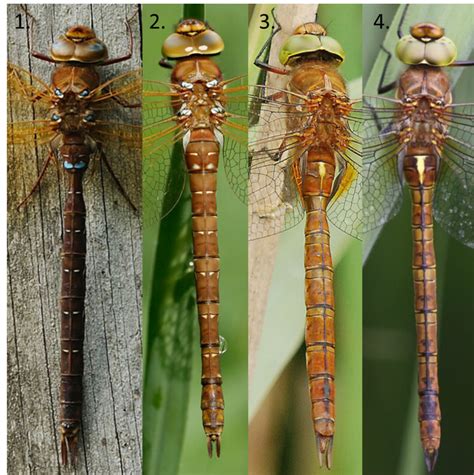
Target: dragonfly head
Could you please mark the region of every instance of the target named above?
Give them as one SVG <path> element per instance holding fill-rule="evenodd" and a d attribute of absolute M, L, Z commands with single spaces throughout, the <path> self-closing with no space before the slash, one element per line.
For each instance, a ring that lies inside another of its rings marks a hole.
<path fill-rule="evenodd" d="M 343 48 L 335 39 L 327 35 L 326 29 L 318 23 L 310 22 L 297 27 L 293 33 L 293 35 L 289 37 L 280 50 L 279 56 L 280 64 L 287 65 L 296 59 L 304 55 L 317 55 L 322 58 L 334 60 L 341 64 L 344 61 L 345 55 Z"/>
<path fill-rule="evenodd" d="M 444 29 L 436 24 L 430 23 L 418 23 L 410 28 L 410 34 L 402 37 L 398 42 L 396 46 L 396 55 L 402 62 L 408 65 L 418 65 L 423 64 L 438 67 L 447 66 L 455 61 L 457 54 L 457 48 L 453 41 L 444 36 Z"/>
<path fill-rule="evenodd" d="M 214 55 L 223 51 L 224 47 L 224 43 L 220 35 L 213 30 L 203 21 L 194 19 L 186 19 L 177 25 L 176 32 L 171 34 L 164 42 L 162 48 L 162 55 L 167 58 L 174 59 L 178 59 L 188 57 L 194 55 Z"/>
<path fill-rule="evenodd" d="M 65 34 L 61 35 L 53 44 L 51 48 L 51 57 L 58 62 L 76 62 L 90 64 L 99 63 L 108 58 L 108 53 L 107 48 L 103 42 L 97 38 L 93 29 L 83 25 L 75 25 L 67 30 Z"/>

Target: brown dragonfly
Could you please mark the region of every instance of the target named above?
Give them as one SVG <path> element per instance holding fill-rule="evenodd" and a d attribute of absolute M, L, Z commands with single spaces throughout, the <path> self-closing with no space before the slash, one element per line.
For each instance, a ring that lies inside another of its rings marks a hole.
<path fill-rule="evenodd" d="M 268 64 L 263 58 L 281 27 L 274 16 L 277 27 L 264 45 L 254 64 L 271 75 L 279 75 L 285 78 L 285 86 L 281 88 L 264 85 L 253 86 L 250 92 L 250 165 L 249 204 L 252 211 L 250 223 L 250 238 L 257 239 L 277 233 L 296 225 L 306 216 L 305 243 L 306 360 L 312 411 L 312 417 L 320 464 L 330 468 L 332 464 L 332 451 L 335 428 L 335 306 L 329 224 L 328 219 L 341 230 L 356 238 L 360 238 L 362 217 L 360 170 L 360 141 L 357 135 L 360 119 L 357 115 L 357 101 L 349 100 L 344 80 L 337 69 L 345 58 L 344 50 L 337 40 L 327 35 L 326 29 L 315 21 L 300 25 L 286 41 L 279 53 L 280 66 Z"/>
<path fill-rule="evenodd" d="M 376 228 L 395 216 L 401 207 L 403 181 L 409 187 L 412 203 L 413 272 L 418 361 L 418 381 L 420 434 L 427 468 L 431 473 L 436 463 L 441 438 L 438 371 L 436 269 L 433 228 L 434 219 L 454 237 L 470 247 L 474 247 L 474 170 L 473 135 L 474 103 L 455 104 L 452 100 L 451 81 L 444 67 L 457 67 L 474 65 L 469 61 L 456 61 L 456 45 L 445 35 L 443 27 L 427 22 L 414 24 L 406 36 L 401 32 L 407 9 L 405 8 L 398 27 L 398 41 L 395 52 L 399 60 L 408 66 L 396 82 L 385 84 L 385 75 L 392 53 L 386 50 L 387 58 L 378 87 L 379 95 L 395 90 L 395 98 L 364 96 L 364 110 L 365 122 L 363 130 L 364 195 L 365 227 L 367 231 Z"/>
<path fill-rule="evenodd" d="M 47 186 L 49 171 L 53 168 L 64 177 L 63 242 L 61 257 L 61 289 L 60 298 L 61 332 L 59 429 L 61 440 L 61 461 L 63 465 L 76 463 L 82 412 L 83 343 L 84 337 L 86 282 L 86 209 L 83 193 L 83 181 L 101 166 L 106 170 L 119 191 L 131 207 L 136 210 L 131 198 L 138 204 L 139 190 L 131 190 L 133 194 L 129 197 L 119 180 L 137 168 L 141 129 L 137 119 L 127 110 L 140 108 L 141 71 L 128 71 L 106 80 L 100 78 L 99 68 L 126 61 L 132 57 L 133 39 L 130 24 L 133 17 L 126 21 L 126 31 L 129 37 L 129 52 L 122 56 L 109 58 L 107 47 L 96 35 L 93 29 L 83 25 L 74 25 L 54 41 L 48 53 L 38 52 L 31 45 L 29 51 L 30 57 L 54 65 L 50 82 L 46 81 L 13 64 L 8 64 L 8 89 L 10 106 L 18 111 L 26 106 L 34 109 L 35 120 L 10 122 L 8 130 L 8 137 L 14 160 L 25 160 L 25 164 L 18 162 L 8 164 L 10 171 L 31 168 L 31 157 L 37 155 L 43 159 L 37 178 L 28 184 L 27 176 L 23 181 L 27 186 L 26 195 L 21 202 L 15 204 L 18 211 L 25 208 L 35 193 Z M 128 148 L 130 155 L 129 163 L 118 162 L 116 156 L 118 147 Z M 30 44 L 33 45 L 36 20 L 24 9 L 30 24 Z M 116 122 L 105 120 L 104 116 L 113 112 L 117 118 Z"/>
<path fill-rule="evenodd" d="M 163 218 L 169 213 L 181 196 L 188 176 L 191 194 L 193 251 L 202 363 L 202 392 L 201 405 L 204 430 L 207 437 L 208 453 L 212 457 L 214 443 L 219 458 L 224 420 L 224 404 L 220 363 L 222 339 L 218 329 L 219 307 L 219 255 L 217 233 L 217 174 L 219 157 L 222 156 L 229 183 L 243 202 L 247 198 L 247 88 L 242 83 L 242 78 L 224 79 L 213 57 L 223 51 L 224 45 L 222 38 L 203 21 L 186 18 L 163 43 L 161 66 L 172 68 L 170 84 L 154 81 L 144 81 L 144 192 L 145 220 L 152 223 L 155 217 Z M 173 68 L 169 60 L 177 61 Z"/>

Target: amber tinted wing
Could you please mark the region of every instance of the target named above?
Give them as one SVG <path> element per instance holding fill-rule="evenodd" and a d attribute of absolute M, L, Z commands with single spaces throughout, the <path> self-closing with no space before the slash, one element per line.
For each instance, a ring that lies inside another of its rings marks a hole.
<path fill-rule="evenodd" d="M 363 148 L 363 209 L 364 213 L 363 224 L 364 231 L 367 232 L 382 225 L 394 217 L 400 211 L 402 200 L 402 183 L 398 172 L 397 159 L 400 148 L 396 124 L 398 105 L 397 101 L 374 97 L 364 96 L 363 111 L 363 122 L 360 133 L 362 138 Z"/>
<path fill-rule="evenodd" d="M 55 167 L 49 166 L 55 157 L 49 145 L 56 135 L 49 120 L 50 110 L 53 103 L 54 92 L 45 82 L 21 68 L 10 63 L 7 69 L 8 103 L 8 179 L 9 207 L 16 208 L 30 192 L 42 170 L 47 165 L 44 175 L 45 179 L 50 178 L 53 174 L 47 170 Z"/>
<path fill-rule="evenodd" d="M 227 179 L 232 189 L 236 195 L 243 203 L 247 203 L 248 187 L 248 163 L 247 159 L 248 153 L 248 89 L 245 83 L 245 78 L 236 78 L 225 81 L 228 83 L 225 89 L 225 108 L 227 116 L 221 130 L 223 134 L 223 151 L 222 156 Z"/>
<path fill-rule="evenodd" d="M 98 146 L 98 151 L 93 154 L 87 178 L 91 179 L 100 164 L 100 160 L 105 156 L 114 176 L 119 180 L 129 198 L 138 206 L 141 200 L 140 184 L 141 180 L 140 161 L 141 151 L 140 103 L 135 101 L 134 107 L 125 107 L 122 98 L 140 98 L 140 73 L 136 71 L 123 74 L 108 81 L 106 86 L 102 83 L 86 100 L 90 102 L 91 109 L 97 110 L 97 119 L 92 123 L 87 125 L 87 133 Z M 58 166 L 60 159 L 58 151 L 60 144 L 60 138 L 51 125 L 49 109 L 57 98 L 51 88 L 44 82 L 24 70 L 10 64 L 8 69 L 9 101 L 11 122 L 9 126 L 10 157 L 16 161 L 16 172 L 11 175 L 20 173 L 25 195 L 31 190 L 48 157 L 50 166 L 54 161 Z M 48 173 L 44 174 L 42 185 L 47 181 Z M 57 170 L 63 169 L 59 165 Z"/>
<path fill-rule="evenodd" d="M 171 91 L 171 85 L 157 81 L 144 81 L 143 126 L 143 189 L 144 211 L 144 224 L 149 225 L 158 221 L 167 215 L 174 207 L 178 201 L 184 189 L 186 173 L 181 142 L 184 135 L 184 132 L 175 121 L 175 113 L 171 105 L 173 99 L 179 96 Z"/>
<path fill-rule="evenodd" d="M 474 104 L 465 104 L 457 106 L 453 106 L 449 115 L 450 125 L 446 142 L 443 148 L 440 160 L 440 172 L 437 180 L 434 204 L 434 214 L 436 221 L 442 225 L 450 235 L 470 247 L 474 247 L 474 116 Z"/>
<path fill-rule="evenodd" d="M 363 186 L 362 173 L 362 146 L 360 134 L 360 130 L 362 125 L 362 114 L 361 103 L 360 101 L 353 105 L 353 110 L 347 120 L 346 126 L 351 132 L 352 139 L 347 150 L 337 152 L 338 162 L 342 171 L 341 177 L 338 188 L 335 191 L 328 208 L 328 216 L 330 221 L 341 230 L 357 239 L 361 239 L 363 232 L 363 225 L 362 190 Z"/>

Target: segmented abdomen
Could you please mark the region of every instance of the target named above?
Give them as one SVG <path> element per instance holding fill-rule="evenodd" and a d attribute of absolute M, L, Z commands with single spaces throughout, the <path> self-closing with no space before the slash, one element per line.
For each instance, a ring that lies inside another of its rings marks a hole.
<path fill-rule="evenodd" d="M 62 262 L 62 279 L 60 303 L 61 319 L 61 372 L 60 395 L 60 421 L 62 462 L 65 466 L 68 462 L 68 455 L 72 458 L 71 462 L 75 464 L 78 437 L 81 421 L 84 323 L 84 303 L 86 287 L 86 214 L 82 184 L 84 170 L 77 170 L 67 174 L 68 182 L 67 194 L 64 210 L 64 229 L 63 248 L 61 256 Z"/>
<path fill-rule="evenodd" d="M 415 311 L 417 332 L 418 376 L 420 434 L 428 465 L 434 467 L 440 443 L 441 431 L 440 425 L 441 415 L 438 396 L 439 390 L 437 368 L 438 353 L 437 344 L 437 311 L 436 288 L 436 267 L 433 237 L 433 220 L 432 209 L 436 172 L 436 157 L 429 155 L 413 155 L 405 157 L 404 168 L 405 177 L 410 188 L 412 200 L 413 269 Z"/>
<path fill-rule="evenodd" d="M 313 424 L 320 454 L 326 456 L 326 466 L 331 467 L 331 452 L 335 421 L 335 389 L 334 385 L 335 369 L 335 349 L 333 271 L 330 247 L 330 238 L 326 210 L 330 195 L 335 171 L 335 163 L 333 153 L 326 150 L 311 149 L 308 153 L 306 168 L 306 174 L 302 179 L 302 193 L 307 213 L 305 233 L 305 290 L 306 312 L 306 357 L 312 407 Z"/>
<path fill-rule="evenodd" d="M 202 365 L 202 390 L 201 405 L 204 429 L 208 439 L 209 455 L 212 455 L 212 444 L 216 442 L 216 454 L 220 455 L 220 437 L 224 423 L 224 405 L 220 364 L 220 346 L 218 326 L 219 308 L 219 272 L 220 268 L 218 246 L 216 193 L 219 152 L 219 144 L 210 129 L 197 129 L 190 132 L 190 139 L 185 151 L 186 164 L 189 175 L 192 200 L 192 221 L 194 256 L 194 265 L 200 334 Z"/>

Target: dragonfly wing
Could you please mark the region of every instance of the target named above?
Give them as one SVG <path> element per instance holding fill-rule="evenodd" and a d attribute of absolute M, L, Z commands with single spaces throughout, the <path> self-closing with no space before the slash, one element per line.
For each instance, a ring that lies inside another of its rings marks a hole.
<path fill-rule="evenodd" d="M 142 73 L 141 69 L 136 69 L 118 75 L 103 83 L 91 92 L 91 98 L 96 110 L 100 108 L 102 103 L 104 108 L 113 105 L 112 100 L 116 103 L 120 104 L 123 108 L 137 108 L 141 106 L 142 84 Z"/>
<path fill-rule="evenodd" d="M 306 152 L 299 146 L 298 137 L 309 115 L 297 105 L 288 103 L 285 91 L 274 88 L 259 86 L 253 86 L 250 92 L 250 102 L 249 121 L 251 125 L 249 133 L 249 185 L 250 239 L 256 239 L 275 234 L 290 228 L 299 223 L 304 215 L 304 210 L 300 200 L 297 185 L 293 175 L 292 166 L 295 160 Z M 289 116 L 294 119 L 291 125 L 288 120 Z"/>
<path fill-rule="evenodd" d="M 391 219 L 399 212 L 402 202 L 402 183 L 398 168 L 398 157 L 401 147 L 394 129 L 397 110 L 395 102 L 383 100 L 379 98 L 364 97 L 364 122 L 360 132 L 362 138 L 363 148 L 362 156 L 363 166 L 362 176 L 363 182 L 363 231 L 367 232 L 381 226 Z"/>
<path fill-rule="evenodd" d="M 175 120 L 175 114 L 170 102 L 173 96 L 167 84 L 154 81 L 144 81 L 145 88 L 143 110 L 143 184 L 144 224 L 149 225 L 155 223 L 169 214 L 181 197 L 185 184 L 186 170 L 185 172 L 182 144 L 181 144 L 184 133 Z"/>
<path fill-rule="evenodd" d="M 28 103 L 49 108 L 53 102 L 54 92 L 49 85 L 28 71 L 9 62 L 7 69 L 7 77 L 8 85 L 9 101 L 14 101 L 19 100 Z"/>
<path fill-rule="evenodd" d="M 361 175 L 351 162 L 347 161 L 345 170 L 339 187 L 328 208 L 328 218 L 332 223 L 345 233 L 354 237 L 360 240 L 363 233 L 362 226 L 363 213 L 362 206 L 362 182 Z"/>
<path fill-rule="evenodd" d="M 247 158 L 248 154 L 248 130 L 247 126 L 248 120 L 248 98 L 246 86 L 238 84 L 228 89 L 236 91 L 229 93 L 226 97 L 226 104 L 225 109 L 228 116 L 222 127 L 224 138 L 223 152 L 224 168 L 228 182 L 236 195 L 243 203 L 247 203 L 248 197 L 248 162 Z"/>
<path fill-rule="evenodd" d="M 361 240 L 363 232 L 362 226 L 363 224 L 362 191 L 363 185 L 361 172 L 362 166 L 362 162 L 360 130 L 362 122 L 361 111 L 357 107 L 353 112 L 347 121 L 347 126 L 351 133 L 352 139 L 347 149 L 343 152 L 337 154 L 338 162 L 341 166 L 342 172 L 341 178 L 338 181 L 338 186 L 330 202 L 328 209 L 328 218 L 334 225 L 347 234 Z"/>
<path fill-rule="evenodd" d="M 271 163 L 268 168 L 260 167 L 250 173 L 249 189 L 250 213 L 249 233 L 252 240 L 280 233 L 297 225 L 303 218 L 305 213 L 299 196 L 296 192 L 291 174 L 291 167 L 280 169 Z"/>
<path fill-rule="evenodd" d="M 440 170 L 435 191 L 434 208 L 434 216 L 437 222 L 441 224 L 450 235 L 469 247 L 474 247 L 474 135 L 473 131 L 474 103 L 453 108 L 452 122 L 449 128 L 447 141 L 444 145 L 440 162 Z"/>

